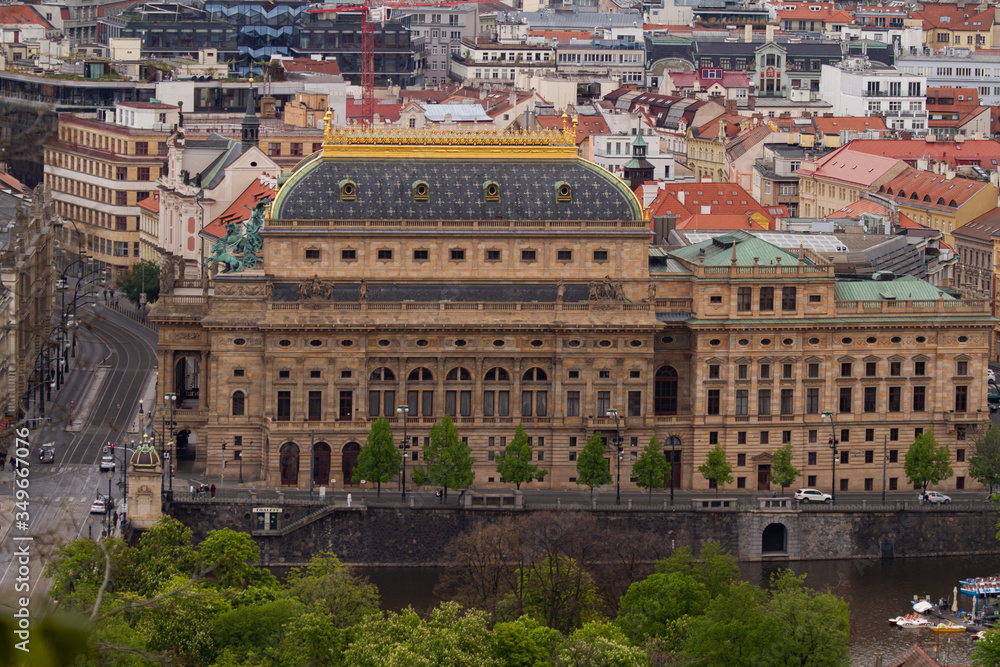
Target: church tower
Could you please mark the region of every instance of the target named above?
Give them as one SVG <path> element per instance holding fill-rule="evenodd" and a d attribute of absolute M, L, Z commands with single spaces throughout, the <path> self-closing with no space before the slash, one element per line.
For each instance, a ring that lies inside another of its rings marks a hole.
<path fill-rule="evenodd" d="M 256 115 L 255 110 L 255 98 L 253 84 L 253 79 L 251 78 L 248 92 L 246 112 L 241 124 L 241 143 L 245 151 L 251 147 L 258 145 L 259 139 L 259 120 Z"/>

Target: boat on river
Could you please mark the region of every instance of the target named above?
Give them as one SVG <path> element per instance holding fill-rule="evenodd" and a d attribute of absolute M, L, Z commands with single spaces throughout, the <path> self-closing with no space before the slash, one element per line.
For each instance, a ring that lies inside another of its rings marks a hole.
<path fill-rule="evenodd" d="M 962 632 L 962 633 L 966 632 L 966 627 L 963 625 L 953 624 L 955 623 L 940 623 L 935 626 L 931 626 L 930 629 L 933 632 Z"/>
<path fill-rule="evenodd" d="M 1000 577 L 995 576 L 991 577 L 983 577 L 971 578 L 960 581 L 960 589 L 963 594 L 982 596 L 995 596 L 1000 595 Z"/>
<path fill-rule="evenodd" d="M 929 626 L 930 622 L 917 614 L 912 614 L 905 616 L 900 616 L 895 618 L 889 619 L 889 623 L 905 628 L 925 628 Z"/>

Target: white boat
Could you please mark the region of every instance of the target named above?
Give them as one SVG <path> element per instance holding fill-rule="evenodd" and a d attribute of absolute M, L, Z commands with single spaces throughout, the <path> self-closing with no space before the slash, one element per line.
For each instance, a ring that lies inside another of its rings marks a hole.
<path fill-rule="evenodd" d="M 900 616 L 895 618 L 889 619 L 889 622 L 903 628 L 922 628 L 927 627 L 931 624 L 926 619 L 916 614 L 912 614 L 905 616 Z"/>
<path fill-rule="evenodd" d="M 962 593 L 969 595 L 996 596 L 1000 595 L 1000 577 L 995 576 L 993 577 L 983 577 L 971 578 L 960 581 L 960 588 Z"/>

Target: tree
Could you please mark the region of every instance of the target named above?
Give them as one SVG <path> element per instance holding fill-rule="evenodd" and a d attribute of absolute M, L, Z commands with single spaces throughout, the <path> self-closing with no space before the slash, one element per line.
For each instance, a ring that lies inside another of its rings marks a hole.
<path fill-rule="evenodd" d="M 159 275 L 160 271 L 158 263 L 148 260 L 142 260 L 132 265 L 127 271 L 118 273 L 117 287 L 123 296 L 134 305 L 139 305 L 140 301 L 139 297 L 141 292 L 145 291 L 147 303 L 152 303 L 157 300 L 159 293 Z"/>
<path fill-rule="evenodd" d="M 553 650 L 563 637 L 559 632 L 540 624 L 526 615 L 514 621 L 499 623 L 493 627 L 493 636 L 496 648 L 496 654 L 504 659 L 507 667 L 537 667 L 550 664 L 549 659 Z"/>
<path fill-rule="evenodd" d="M 732 468 L 727 459 L 725 451 L 718 443 L 708 454 L 705 464 L 701 465 L 698 469 L 704 478 L 710 482 L 714 482 L 716 487 L 716 497 L 719 492 L 719 487 L 732 482 L 734 478 L 731 474 Z"/>
<path fill-rule="evenodd" d="M 430 433 L 429 442 L 424 451 L 424 465 L 416 469 L 413 476 L 414 483 L 418 485 L 432 484 L 443 487 L 445 499 L 449 488 L 459 488 L 471 485 L 476 477 L 472 467 L 476 460 L 472 457 L 470 447 L 461 440 L 449 415 L 446 415 L 433 426 Z"/>
<path fill-rule="evenodd" d="M 568 633 L 582 624 L 599 617 L 597 610 L 599 598 L 593 579 L 574 558 L 561 554 L 549 554 L 529 567 L 520 569 L 516 574 L 517 587 L 505 602 L 508 607 L 515 608 L 537 621 L 561 632 Z"/>
<path fill-rule="evenodd" d="M 576 484 L 581 485 L 587 485 L 590 489 L 592 499 L 594 488 L 610 483 L 612 479 L 609 465 L 604 455 L 606 446 L 601 437 L 601 431 L 596 431 L 579 454 L 577 461 L 577 470 L 578 474 Z"/>
<path fill-rule="evenodd" d="M 639 643 L 654 637 L 665 638 L 671 622 L 682 618 L 701 614 L 711 598 L 707 585 L 696 580 L 692 572 L 672 572 L 668 573 L 655 573 L 644 579 L 632 584 L 620 602 L 617 623 L 633 642 Z"/>
<path fill-rule="evenodd" d="M 974 450 L 969 459 L 969 476 L 983 484 L 989 486 L 991 495 L 995 486 L 1000 485 L 1000 428 L 992 424 L 988 429 L 982 430 L 976 435 L 975 440 Z"/>
<path fill-rule="evenodd" d="M 771 473 L 770 472 L 771 481 L 781 486 L 782 497 L 786 488 L 793 483 L 801 475 L 801 471 L 794 467 L 792 460 L 793 456 L 792 444 L 788 442 L 776 451 L 772 458 Z"/>
<path fill-rule="evenodd" d="M 973 664 L 985 667 L 1000 667 L 1000 630 L 989 630 L 982 639 L 977 642 L 971 658 Z"/>
<path fill-rule="evenodd" d="M 648 489 L 648 495 L 651 503 L 651 493 L 654 488 L 664 488 L 667 476 L 671 474 L 671 467 L 654 436 L 640 454 L 632 470 L 632 475 L 636 480 L 637 487 Z"/>
<path fill-rule="evenodd" d="M 335 627 L 346 628 L 358 622 L 364 617 L 379 611 L 379 594 L 377 588 L 365 579 L 354 575 L 333 553 L 325 552 L 312 557 L 308 566 L 303 569 L 295 568 L 289 574 L 286 583 L 288 594 L 309 605 Z"/>
<path fill-rule="evenodd" d="M 556 652 L 555 664 L 559 667 L 646 667 L 649 663 L 647 655 L 639 648 L 632 646 L 619 628 L 612 624 L 600 621 L 592 621 L 573 632 Z"/>
<path fill-rule="evenodd" d="M 921 485 L 922 493 L 926 493 L 926 489 L 929 484 L 936 484 L 952 475 L 953 471 L 950 465 L 950 452 L 947 444 L 939 444 L 933 434 L 933 429 L 929 429 L 917 437 L 906 453 L 904 463 L 904 471 L 910 483 Z"/>
<path fill-rule="evenodd" d="M 528 483 L 535 479 L 540 479 L 546 475 L 548 471 L 531 463 L 533 448 L 520 422 L 516 428 L 515 435 L 506 448 L 504 454 L 497 463 L 496 470 L 501 476 L 501 483 L 514 483 L 519 491 L 521 483 Z"/>
<path fill-rule="evenodd" d="M 356 483 L 363 479 L 377 482 L 377 496 L 380 496 L 381 483 L 388 482 L 390 476 L 399 473 L 402 460 L 401 454 L 396 446 L 391 428 L 387 419 L 383 416 L 379 416 L 373 424 L 368 435 L 366 443 L 358 454 L 357 465 L 353 472 L 352 481 Z"/>

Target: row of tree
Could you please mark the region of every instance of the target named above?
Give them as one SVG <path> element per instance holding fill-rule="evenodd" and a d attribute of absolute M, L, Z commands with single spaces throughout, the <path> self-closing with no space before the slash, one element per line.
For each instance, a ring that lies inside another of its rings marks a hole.
<path fill-rule="evenodd" d="M 593 516 L 574 513 L 535 513 L 478 525 L 448 546 L 450 565 L 437 593 L 449 600 L 420 614 L 411 607 L 398 613 L 381 611 L 378 590 L 327 552 L 313 557 L 308 567 L 293 569 L 283 582 L 255 565 L 260 554 L 249 536 L 228 530 L 211 531 L 203 542 L 194 546 L 189 529 L 165 516 L 131 548 L 114 538 L 100 543 L 81 538 L 59 548 L 45 570 L 60 612 L 33 617 L 32 652 L 24 656 L 4 652 L 10 644 L 0 644 L 0 662 L 41 666 L 69 664 L 137 666 L 142 665 L 397 667 L 642 667 L 701 664 L 710 666 L 791 665 L 839 666 L 849 664 L 847 603 L 833 595 L 809 590 L 790 571 L 777 574 L 766 589 L 740 581 L 736 560 L 717 543 L 706 543 L 698 555 L 686 547 L 663 555 L 661 536 L 634 530 L 600 528 Z M 15 618 L 0 615 L 5 632 L 12 632 Z"/>
<path fill-rule="evenodd" d="M 440 486 L 447 496 L 447 489 L 470 487 L 475 478 L 471 448 L 463 441 L 450 417 L 446 416 L 432 427 L 428 443 L 424 448 L 422 465 L 416 467 L 413 474 L 414 484 Z M 376 483 L 380 495 L 380 485 L 401 472 L 402 456 L 388 420 L 380 416 L 374 423 L 359 455 L 353 481 L 368 480 Z M 929 484 L 938 484 L 953 475 L 949 446 L 937 441 L 931 429 L 916 437 L 905 456 L 904 471 L 910 483 L 920 485 L 924 492 Z M 517 486 L 544 478 L 548 471 L 534 462 L 533 447 L 522 425 L 518 424 L 513 438 L 496 460 L 496 468 L 502 482 Z M 577 484 L 594 489 L 613 482 L 607 444 L 599 431 L 594 433 L 577 456 Z M 660 442 L 654 437 L 638 455 L 630 474 L 637 486 L 649 492 L 666 487 L 672 475 L 672 467 Z M 993 426 L 975 435 L 974 451 L 970 457 L 969 475 L 985 485 L 1000 485 L 1000 429 Z M 732 465 L 723 446 L 718 444 L 708 452 L 705 462 L 697 470 L 717 490 L 734 481 Z M 782 494 L 803 474 L 794 464 L 794 455 L 791 443 L 786 443 L 775 451 L 771 458 L 770 482 L 781 487 Z"/>

